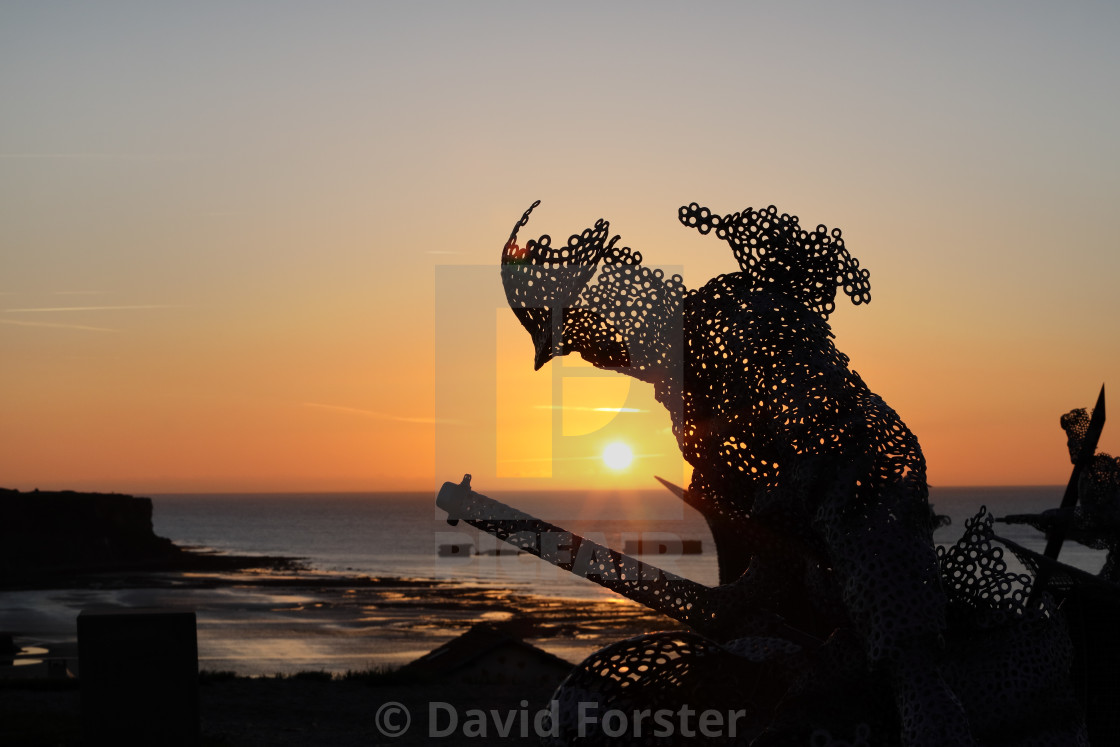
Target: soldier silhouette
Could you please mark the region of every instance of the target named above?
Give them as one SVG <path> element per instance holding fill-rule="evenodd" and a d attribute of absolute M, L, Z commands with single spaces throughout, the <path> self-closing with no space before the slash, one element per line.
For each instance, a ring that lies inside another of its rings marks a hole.
<path fill-rule="evenodd" d="M 856 305 L 870 301 L 869 275 L 847 251 L 839 230 L 804 230 L 797 219 L 772 207 L 720 216 L 694 203 L 679 210 L 680 223 L 728 242 L 741 268 L 689 291 L 681 279 L 643 266 L 640 253 L 620 245 L 603 219 L 556 248 L 547 235 L 520 245 L 516 235 L 538 203 L 533 204 L 514 228 L 503 252 L 503 280 L 509 304 L 533 339 L 537 369 L 554 356 L 577 352 L 597 367 L 615 370 L 653 385 L 656 398 L 668 409 L 677 443 L 694 472 L 684 499 L 706 518 L 716 543 L 721 583 L 737 625 L 745 631 L 755 610 L 780 615 L 788 624 L 825 639 L 842 630 L 858 641 L 868 667 L 892 688 L 903 744 L 967 745 L 972 741 L 962 706 L 937 672 L 946 619 L 923 458 L 917 439 L 889 406 L 869 389 L 835 345 L 829 323 L 838 288 Z"/>

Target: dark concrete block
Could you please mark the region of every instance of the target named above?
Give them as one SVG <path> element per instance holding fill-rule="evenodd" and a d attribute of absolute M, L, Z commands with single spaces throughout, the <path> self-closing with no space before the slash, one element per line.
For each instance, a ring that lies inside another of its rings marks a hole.
<path fill-rule="evenodd" d="M 79 663 L 83 718 L 88 743 L 124 745 L 197 745 L 199 740 L 198 662 L 195 612 L 170 609 L 83 609 L 78 618 Z"/>

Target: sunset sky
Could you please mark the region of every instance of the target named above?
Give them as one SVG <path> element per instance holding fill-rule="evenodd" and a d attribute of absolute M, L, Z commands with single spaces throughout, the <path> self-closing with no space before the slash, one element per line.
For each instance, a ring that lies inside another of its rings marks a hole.
<path fill-rule="evenodd" d="M 933 485 L 1061 484 L 1070 472 L 1059 415 L 1092 403 L 1103 381 L 1116 402 L 1100 448 L 1120 453 L 1120 354 L 1117 301 L 1120 272 L 1120 6 L 1116 3 L 497 3 L 262 2 L 2 3 L 0 18 L 0 487 L 137 492 L 423 490 L 473 471 L 477 488 L 656 487 L 651 474 L 686 479 L 667 418 L 642 385 L 565 360 L 532 372 L 532 344 L 506 307 L 497 270 L 502 244 L 527 205 L 543 200 L 522 236 L 563 239 L 602 218 L 651 264 L 674 269 L 691 288 L 736 267 L 727 245 L 678 225 L 676 208 L 693 200 L 722 213 L 774 204 L 810 225 L 840 227 L 850 252 L 871 272 L 872 304 L 840 305 L 831 319 L 840 350 L 920 437 Z M 613 440 L 627 444 L 636 456 L 629 468 L 612 472 L 598 456 Z"/>

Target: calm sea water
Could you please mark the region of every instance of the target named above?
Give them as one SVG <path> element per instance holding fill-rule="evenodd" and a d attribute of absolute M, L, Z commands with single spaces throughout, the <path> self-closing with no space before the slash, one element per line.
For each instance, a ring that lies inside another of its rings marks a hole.
<path fill-rule="evenodd" d="M 155 532 L 181 543 L 230 553 L 299 556 L 314 570 L 355 575 L 437 578 L 553 597 L 611 599 L 613 593 L 528 555 L 485 555 L 500 543 L 466 525 L 450 527 L 428 493 L 370 493 L 366 494 L 302 494 L 160 495 L 153 497 Z M 459 634 L 474 618 L 452 610 L 388 605 L 343 593 L 339 596 L 296 588 L 245 585 L 187 588 L 157 584 L 150 588 L 93 588 L 13 591 L 0 595 L 0 629 L 22 631 L 22 646 L 50 648 L 51 657 L 76 666 L 76 617 L 83 608 L 107 605 L 130 607 L 188 606 L 197 611 L 200 666 L 205 669 L 230 670 L 251 675 L 317 669 L 341 671 L 408 662 Z M 643 560 L 708 585 L 717 583 L 716 555 L 705 521 L 665 490 L 631 492 L 490 494 L 494 498 L 621 550 L 628 540 L 644 539 L 671 545 L 674 540 L 700 540 L 703 554 L 643 556 Z M 934 538 L 949 545 L 961 536 L 966 520 L 984 504 L 997 516 L 1038 511 L 1058 505 L 1062 491 L 1058 486 L 1019 488 L 944 488 L 931 491 L 935 508 L 954 521 Z M 609 632 L 591 632 L 576 639 L 552 638 L 538 644 L 573 663 L 614 639 Z M 1104 561 L 1103 554 L 1067 542 L 1061 560 L 1094 573 Z M 997 525 L 997 532 L 1039 551 L 1045 542 L 1037 532 L 1023 526 Z M 480 553 L 441 559 L 437 548 L 444 544 L 467 544 Z"/>
<path fill-rule="evenodd" d="M 465 524 L 450 527 L 428 493 L 240 494 L 160 495 L 153 497 L 155 532 L 179 543 L 233 553 L 300 556 L 316 571 L 448 579 L 558 596 L 590 598 L 610 595 L 594 584 L 557 569 L 529 555 L 497 556 L 486 553 L 503 544 Z M 716 560 L 711 536 L 702 518 L 666 491 L 565 493 L 494 493 L 490 496 L 620 550 L 628 540 L 644 539 L 672 545 L 674 540 L 700 540 L 704 551 L 699 555 L 668 554 L 644 558 L 664 569 L 709 585 L 717 582 Z M 966 520 L 984 505 L 996 515 L 1034 512 L 1057 506 L 1063 491 L 1059 486 L 932 488 L 931 499 L 937 512 L 951 516 L 952 524 L 938 531 L 935 540 L 950 545 L 961 536 Z M 1094 573 L 1100 568 L 1104 554 L 1068 542 L 1061 560 Z M 1045 539 L 1029 527 L 997 524 L 997 532 L 1030 548 L 1041 550 Z M 443 544 L 470 545 L 470 555 L 440 558 L 437 549 Z"/>

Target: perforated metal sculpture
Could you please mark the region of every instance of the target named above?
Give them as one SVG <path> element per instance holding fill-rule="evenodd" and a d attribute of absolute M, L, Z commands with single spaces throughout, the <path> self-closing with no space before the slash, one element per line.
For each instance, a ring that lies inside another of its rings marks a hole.
<path fill-rule="evenodd" d="M 1057 602 L 1074 644 L 1071 676 L 1078 700 L 1084 709 L 1087 732 L 1093 744 L 1120 744 L 1120 714 L 1115 707 L 1120 691 L 1120 588 L 1116 581 L 1116 551 L 1120 526 L 1117 520 L 1117 505 L 1120 500 L 1120 459 L 1095 451 L 1105 420 L 1104 387 L 1091 414 L 1083 409 L 1072 410 L 1060 419 L 1067 436 L 1069 455 L 1074 466 L 1060 507 L 1038 514 L 1008 516 L 998 521 L 1030 524 L 1047 532 L 1045 550 L 1040 554 L 1008 539 L 996 538 L 1016 555 L 1033 577 L 1032 596 L 1025 609 L 1036 608 L 1032 601 Z M 1098 576 L 1057 561 L 1066 537 L 1109 553 Z"/>
<path fill-rule="evenodd" d="M 938 553 L 934 548 L 923 457 L 917 440 L 893 410 L 867 387 L 835 347 L 828 323 L 839 287 L 855 305 L 869 301 L 869 275 L 847 251 L 839 230 L 803 230 L 797 218 L 769 208 L 719 216 L 695 204 L 680 208 L 680 223 L 728 242 L 741 268 L 692 291 L 680 279 L 643 266 L 641 254 L 620 245 L 604 220 L 554 248 L 548 235 L 520 246 L 518 236 L 536 202 L 516 225 L 502 253 L 503 280 L 510 305 L 534 341 L 536 368 L 558 355 L 578 352 L 591 363 L 649 382 L 668 411 L 681 452 L 694 468 L 691 486 L 678 494 L 706 518 L 717 546 L 721 586 L 711 590 L 644 566 L 602 547 L 590 553 L 601 582 L 688 624 L 701 635 L 657 634 L 611 646 L 576 669 L 560 693 L 568 701 L 588 695 L 626 707 L 700 699 L 751 701 L 753 730 L 736 738 L 743 744 L 836 743 L 829 734 L 870 744 L 971 744 L 975 733 L 989 743 L 1012 743 L 1021 730 L 983 718 L 982 694 L 957 697 L 965 678 L 953 666 L 961 659 L 985 659 L 955 644 L 979 630 L 1031 627 L 1051 659 L 1036 667 L 1037 681 L 1018 681 L 1004 693 L 1014 704 L 1038 703 L 1057 726 L 1050 743 L 1067 744 L 1081 736 L 1067 700 L 1039 696 L 1063 683 L 1062 632 L 1044 601 L 1027 610 L 1030 578 L 1011 577 L 991 541 L 991 517 L 980 514 L 960 547 Z M 440 499 L 453 515 L 562 565 L 543 538 L 559 529 L 507 508 L 495 518 L 479 495 L 447 485 Z M 948 618 L 957 620 L 957 637 L 949 635 Z M 993 739 L 1000 730 L 1013 741 Z"/>
<path fill-rule="evenodd" d="M 1051 538 L 1050 558 L 1056 559 L 1057 553 L 1052 546 L 1055 537 L 1066 537 L 1091 548 L 1107 551 L 1107 558 L 1098 576 L 1113 584 L 1120 583 L 1120 458 L 1094 451 L 1101 424 L 1094 423 L 1086 409 L 1080 407 L 1062 416 L 1061 425 L 1067 436 L 1067 443 L 1071 462 L 1080 469 L 1070 489 L 1078 499 L 1068 505 L 1039 514 L 1018 514 L 1002 518 L 1004 522 L 1028 524 L 1047 533 Z M 1103 389 L 1093 414 L 1103 412 Z"/>
<path fill-rule="evenodd" d="M 687 496 L 708 521 L 718 548 L 721 584 L 740 584 L 743 597 L 807 630 L 831 633 L 839 616 L 846 616 L 865 643 L 869 660 L 897 671 L 900 679 L 913 680 L 911 669 L 928 670 L 927 651 L 944 627 L 944 599 L 940 591 L 922 454 L 917 441 L 900 419 L 848 366 L 848 359 L 835 348 L 827 319 L 834 309 L 838 285 L 856 305 L 870 300 L 868 274 L 847 251 L 839 230 L 803 230 L 797 218 L 770 208 L 719 216 L 694 204 L 680 208 L 679 221 L 703 234 L 713 233 L 730 245 L 741 269 L 689 292 L 678 277 L 667 278 L 641 265 L 641 254 L 620 246 L 604 220 L 555 249 L 547 235 L 519 247 L 516 230 L 527 223 L 531 207 L 516 227 L 503 252 L 503 278 L 509 302 L 535 341 L 537 367 L 552 356 L 578 351 L 594 365 L 617 370 L 653 384 L 657 398 L 668 408 L 680 449 L 695 470 Z M 748 521 L 775 529 L 768 547 L 745 543 L 740 527 Z M 785 535 L 810 544 L 816 553 L 790 552 Z"/>

